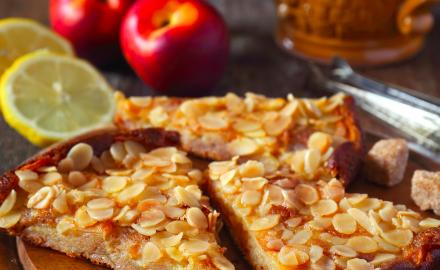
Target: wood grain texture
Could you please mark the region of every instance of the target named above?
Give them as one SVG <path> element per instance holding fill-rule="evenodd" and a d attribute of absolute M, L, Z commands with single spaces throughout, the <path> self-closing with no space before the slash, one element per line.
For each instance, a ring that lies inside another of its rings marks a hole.
<path fill-rule="evenodd" d="M 204 94 L 209 95 L 220 95 L 230 91 L 241 94 L 247 91 L 252 91 L 272 96 L 284 96 L 288 93 L 293 93 L 298 96 L 319 96 L 327 93 L 308 89 L 307 84 L 307 71 L 302 60 L 293 57 L 279 49 L 273 39 L 273 30 L 276 23 L 273 0 L 209 0 L 221 11 L 230 27 L 232 36 L 231 43 L 231 55 L 228 69 L 223 79 L 216 88 Z M 440 7 L 436 11 L 437 22 L 434 29 L 429 36 L 425 49 L 416 57 L 406 62 L 379 68 L 361 70 L 365 74 L 378 79 L 418 90 L 428 94 L 440 97 Z M 20 136 L 5 123 L 0 116 L 0 173 L 15 166 L 39 150 Z M 385 189 L 371 185 L 365 185 L 360 182 L 351 187 L 352 190 L 369 193 L 373 195 L 403 203 L 411 203 L 409 196 L 409 178 L 415 168 L 435 169 L 421 158 L 412 153 L 404 183 L 392 189 Z M 0 18 L 15 16 L 32 18 L 47 24 L 48 20 L 47 14 L 48 0 L 0 0 Z M 130 70 L 126 65 L 117 67 L 104 67 L 104 72 L 112 85 L 130 95 L 148 95 L 153 94 Z M 20 268 L 15 250 L 15 240 L 0 234 L 0 269 L 8 269 L 15 270 Z M 387 136 L 398 136 L 399 132 L 392 129 L 365 113 L 361 112 L 361 124 L 368 130 Z M 51 251 L 36 249 L 34 254 L 42 261 L 47 261 L 46 253 Z M 60 258 L 69 259 L 66 265 L 72 264 L 72 259 L 59 254 Z M 67 268 L 51 268 L 55 269 L 69 269 Z M 82 269 L 79 267 L 70 269 Z"/>

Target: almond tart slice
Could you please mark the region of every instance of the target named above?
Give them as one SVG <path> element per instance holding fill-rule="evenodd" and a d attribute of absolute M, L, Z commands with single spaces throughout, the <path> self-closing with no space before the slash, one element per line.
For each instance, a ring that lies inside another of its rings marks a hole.
<path fill-rule="evenodd" d="M 422 217 L 420 213 L 413 211 L 402 205 L 395 205 L 391 202 L 369 197 L 365 194 L 353 194 L 345 193 L 343 184 L 336 179 L 315 182 L 304 179 L 299 179 L 281 171 L 276 174 L 266 174 L 264 164 L 257 161 L 248 161 L 241 164 L 236 158 L 230 161 L 214 162 L 209 165 L 209 193 L 214 204 L 221 213 L 235 241 L 255 269 L 266 270 L 291 270 L 295 269 L 332 270 L 340 269 L 355 270 L 440 269 L 440 220 Z"/>
<path fill-rule="evenodd" d="M 353 99 L 342 94 L 318 99 L 299 99 L 290 95 L 286 98 L 270 98 L 248 92 L 244 98 L 231 93 L 221 97 L 208 97 L 192 99 L 185 99 L 162 97 L 137 97 L 125 98 L 122 94 L 118 95 L 118 105 L 115 122 L 119 127 L 129 129 L 144 127 L 160 127 L 180 132 L 182 139 L 182 146 L 185 150 L 213 160 L 228 160 L 235 156 L 240 156 L 250 159 L 264 159 L 270 161 L 277 159 L 301 173 L 309 169 L 296 161 L 304 158 L 306 148 L 314 149 L 312 155 L 329 159 L 327 173 L 333 177 L 337 176 L 347 184 L 355 176 L 362 151 L 362 135 L 354 113 Z"/>
<path fill-rule="evenodd" d="M 29 242 L 63 252 L 70 256 L 87 258 L 94 263 L 116 269 L 132 270 L 141 269 L 234 269 L 233 265 L 223 256 L 224 250 L 216 241 L 217 221 L 219 214 L 210 207 L 208 198 L 202 195 L 198 185 L 203 177 L 201 171 L 192 167 L 192 161 L 177 146 L 179 142 L 179 134 L 156 129 L 126 131 L 106 130 L 92 133 L 55 146 L 43 152 L 0 178 L 0 228 Z"/>

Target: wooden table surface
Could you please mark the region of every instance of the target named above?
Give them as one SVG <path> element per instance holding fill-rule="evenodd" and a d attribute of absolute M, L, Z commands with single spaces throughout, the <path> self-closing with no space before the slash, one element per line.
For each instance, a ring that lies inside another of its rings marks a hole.
<path fill-rule="evenodd" d="M 224 15 L 230 27 L 232 36 L 231 43 L 231 54 L 229 67 L 223 79 L 217 87 L 205 95 L 220 95 L 230 91 L 241 94 L 247 91 L 251 91 L 273 96 L 284 96 L 288 93 L 293 93 L 298 96 L 315 96 L 323 94 L 315 91 L 310 91 L 306 86 L 308 72 L 302 60 L 294 58 L 278 48 L 273 39 L 273 31 L 275 23 L 275 14 L 273 0 L 211 0 Z M 440 98 L 440 9 L 436 9 L 436 24 L 428 39 L 425 49 L 416 57 L 406 62 L 379 68 L 361 70 L 364 74 L 378 79 L 411 88 Z M 0 173 L 15 166 L 38 150 L 6 125 L 5 121 L 0 116 Z M 15 16 L 32 18 L 47 24 L 48 20 L 47 15 L 48 0 L 0 0 L 0 18 Z M 126 67 L 107 67 L 102 69 L 109 79 L 111 84 L 129 94 L 148 95 L 153 93 Z M 379 131 L 391 136 L 397 133 L 366 114 L 361 112 L 361 122 L 368 130 Z M 20 269 L 15 262 L 15 250 L 5 249 L 0 244 L 0 254 L 8 253 L 7 257 L 12 258 L 9 262 L 2 262 L 0 257 L 0 265 L 9 265 L 8 269 Z M 0 243 L 7 243 L 12 246 L 14 240 L 0 235 Z"/>

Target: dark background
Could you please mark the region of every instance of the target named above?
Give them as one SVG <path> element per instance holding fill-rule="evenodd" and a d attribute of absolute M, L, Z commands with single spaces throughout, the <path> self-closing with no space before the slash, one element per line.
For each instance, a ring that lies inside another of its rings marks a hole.
<path fill-rule="evenodd" d="M 239 93 L 250 91 L 262 93 L 272 96 L 283 96 L 291 92 L 299 96 L 314 96 L 323 94 L 307 90 L 306 83 L 308 73 L 303 61 L 292 56 L 279 49 L 273 40 L 273 30 L 275 26 L 275 6 L 273 0 L 210 0 L 224 16 L 230 28 L 232 36 L 231 43 L 231 55 L 229 67 L 223 79 L 216 89 L 205 94 L 223 94 L 228 91 L 233 91 Z M 436 24 L 428 39 L 425 49 L 416 57 L 406 62 L 379 68 L 361 70 L 366 74 L 372 77 L 418 90 L 431 95 L 440 96 L 440 7 L 435 11 L 436 17 Z M 6 125 L 0 116 L 0 173 L 14 166 L 38 150 Z M 14 16 L 33 18 L 47 24 L 48 0 L 0 0 L 0 18 Z M 146 95 L 152 92 L 126 68 L 119 68 L 109 67 L 104 70 L 113 86 L 129 94 Z M 361 112 L 361 122 L 367 130 L 378 130 L 389 135 L 394 134 L 386 127 Z"/>

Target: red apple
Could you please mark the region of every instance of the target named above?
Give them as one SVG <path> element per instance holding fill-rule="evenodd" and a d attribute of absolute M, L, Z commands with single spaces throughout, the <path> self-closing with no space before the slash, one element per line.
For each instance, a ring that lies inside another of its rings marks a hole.
<path fill-rule="evenodd" d="M 126 15 L 121 27 L 121 45 L 125 58 L 138 75 L 142 79 L 155 90 L 165 93 L 189 96 L 202 93 L 201 91 L 210 89 L 221 79 L 228 61 L 229 51 L 229 35 L 228 30 L 222 18 L 216 10 L 206 2 L 202 0 L 140 0 L 133 5 Z"/>
<path fill-rule="evenodd" d="M 119 32 L 122 19 L 134 0 L 50 0 L 50 19 L 52 27 L 56 32 L 70 40 L 79 56 L 90 60 L 96 64 L 106 64 L 115 62 L 121 55 L 119 48 Z"/>

